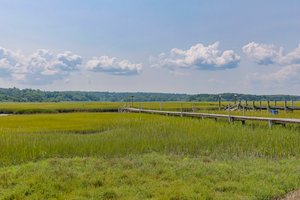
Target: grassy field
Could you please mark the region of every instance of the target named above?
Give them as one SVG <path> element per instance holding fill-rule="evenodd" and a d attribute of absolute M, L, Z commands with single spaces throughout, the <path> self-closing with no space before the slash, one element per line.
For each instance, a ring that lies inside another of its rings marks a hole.
<path fill-rule="evenodd" d="M 270 129 L 265 126 L 231 124 L 210 120 L 127 113 L 81 113 L 24 115 L 13 115 L 0 118 L 0 199 L 270 199 L 281 196 L 292 190 L 300 188 L 300 136 L 298 127 L 287 128 L 277 127 Z"/>
<path fill-rule="evenodd" d="M 160 106 L 163 110 L 176 111 L 180 111 L 182 106 L 182 110 L 187 112 L 191 112 L 194 106 L 196 112 L 215 113 L 228 114 L 228 111 L 223 110 L 219 111 L 218 102 L 161 102 L 133 102 L 133 104 L 124 102 L 60 102 L 58 103 L 0 103 L 0 113 L 13 114 L 28 114 L 51 113 L 59 113 L 82 112 L 116 112 L 120 108 L 127 106 L 132 106 L 138 108 L 160 110 Z M 231 111 L 230 114 L 233 115 L 259 116 L 270 117 L 295 118 L 300 118 L 300 111 L 287 112 L 280 110 L 278 115 L 273 115 L 265 110 L 260 111 L 245 111 L 244 113 L 241 111 Z M 222 102 L 222 106 L 228 105 L 228 103 L 232 104 L 232 102 Z M 283 102 L 277 102 L 277 106 L 283 106 Z M 300 102 L 294 102 L 294 106 L 300 106 Z M 262 105 L 266 106 L 268 102 L 262 102 Z M 270 105 L 273 106 L 274 102 L 271 102 Z M 248 105 L 253 105 L 250 101 Z M 259 102 L 256 102 L 256 105 L 259 105 Z M 288 106 L 290 106 L 290 102 L 288 102 Z"/>
<path fill-rule="evenodd" d="M 14 103 L 10 102 L 6 103 L 6 102 L 2 103 L 0 103 L 0 113 L 13 114 L 25 114 L 48 113 L 54 113 L 77 112 L 100 112 L 115 111 L 120 107 L 124 105 L 124 103 L 116 102 L 70 102 L 48 103 Z"/>

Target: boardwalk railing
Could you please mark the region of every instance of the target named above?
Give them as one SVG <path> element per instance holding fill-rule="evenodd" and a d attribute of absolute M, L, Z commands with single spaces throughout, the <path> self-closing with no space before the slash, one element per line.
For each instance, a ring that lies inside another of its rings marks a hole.
<path fill-rule="evenodd" d="M 129 112 L 144 113 L 157 114 L 164 115 L 179 116 L 183 117 L 184 116 L 189 117 L 208 118 L 212 118 L 216 120 L 221 119 L 227 119 L 229 123 L 236 121 L 241 121 L 243 125 L 244 123 L 245 125 L 245 121 L 264 121 L 268 123 L 269 127 L 271 127 L 276 124 L 283 124 L 281 125 L 290 124 L 300 124 L 300 119 L 284 118 L 276 118 L 264 117 L 244 116 L 231 115 L 219 114 L 199 113 L 193 112 L 185 112 L 169 111 L 153 110 L 149 110 L 134 108 L 125 108 L 122 110 Z"/>

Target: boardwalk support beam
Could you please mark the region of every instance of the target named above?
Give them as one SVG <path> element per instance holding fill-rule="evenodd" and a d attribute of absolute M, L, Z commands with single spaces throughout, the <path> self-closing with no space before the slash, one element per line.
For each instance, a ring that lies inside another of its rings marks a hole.
<path fill-rule="evenodd" d="M 226 119 L 231 123 L 235 121 L 241 121 L 244 125 L 247 120 L 252 121 L 262 121 L 267 122 L 269 127 L 272 128 L 272 126 L 278 124 L 284 126 L 286 125 L 284 124 L 300 124 L 300 119 L 279 118 L 262 117 L 246 116 L 229 115 L 221 114 L 200 113 L 186 112 L 165 111 L 153 110 L 147 110 L 136 108 L 124 108 L 120 111 L 127 112 L 135 112 L 148 113 L 164 115 L 180 116 L 191 117 L 196 117 L 204 119 L 205 118 L 211 118 L 215 120 L 218 119 Z"/>
<path fill-rule="evenodd" d="M 273 121 L 272 120 L 268 120 L 268 124 L 269 128 L 272 128 L 273 124 Z"/>

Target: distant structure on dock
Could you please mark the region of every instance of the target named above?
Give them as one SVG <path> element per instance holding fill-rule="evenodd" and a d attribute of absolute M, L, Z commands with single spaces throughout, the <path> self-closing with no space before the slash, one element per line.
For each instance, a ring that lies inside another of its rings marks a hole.
<path fill-rule="evenodd" d="M 300 107 L 294 105 L 294 101 L 293 100 L 289 101 L 285 100 L 284 99 L 283 104 L 276 100 L 272 101 L 272 102 L 269 100 L 266 101 L 266 104 L 263 104 L 261 100 L 259 101 L 251 101 L 251 103 L 250 104 L 248 100 L 243 101 L 241 100 L 237 101 L 237 97 L 235 94 L 233 103 L 230 103 L 229 101 L 228 105 L 222 105 L 222 99 L 220 95 L 219 98 L 219 110 L 228 110 L 232 111 L 239 110 L 267 110 L 277 113 L 273 111 L 276 110 L 280 110 L 289 111 L 300 110 Z"/>

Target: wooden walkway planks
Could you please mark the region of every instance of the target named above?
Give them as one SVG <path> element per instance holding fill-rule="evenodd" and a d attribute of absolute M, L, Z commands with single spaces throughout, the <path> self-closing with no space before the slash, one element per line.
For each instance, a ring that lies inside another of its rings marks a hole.
<path fill-rule="evenodd" d="M 263 121 L 267 122 L 270 127 L 275 124 L 300 124 L 300 119 L 284 118 L 276 118 L 264 117 L 244 116 L 231 115 L 219 114 L 199 113 L 191 112 L 183 112 L 171 111 L 151 110 L 147 110 L 135 108 L 124 108 L 123 110 L 130 112 L 144 113 L 157 114 L 165 115 L 180 116 L 194 117 L 205 118 L 222 119 L 220 118 L 226 119 L 230 122 L 238 121 L 242 121 L 243 125 L 246 121 Z"/>

